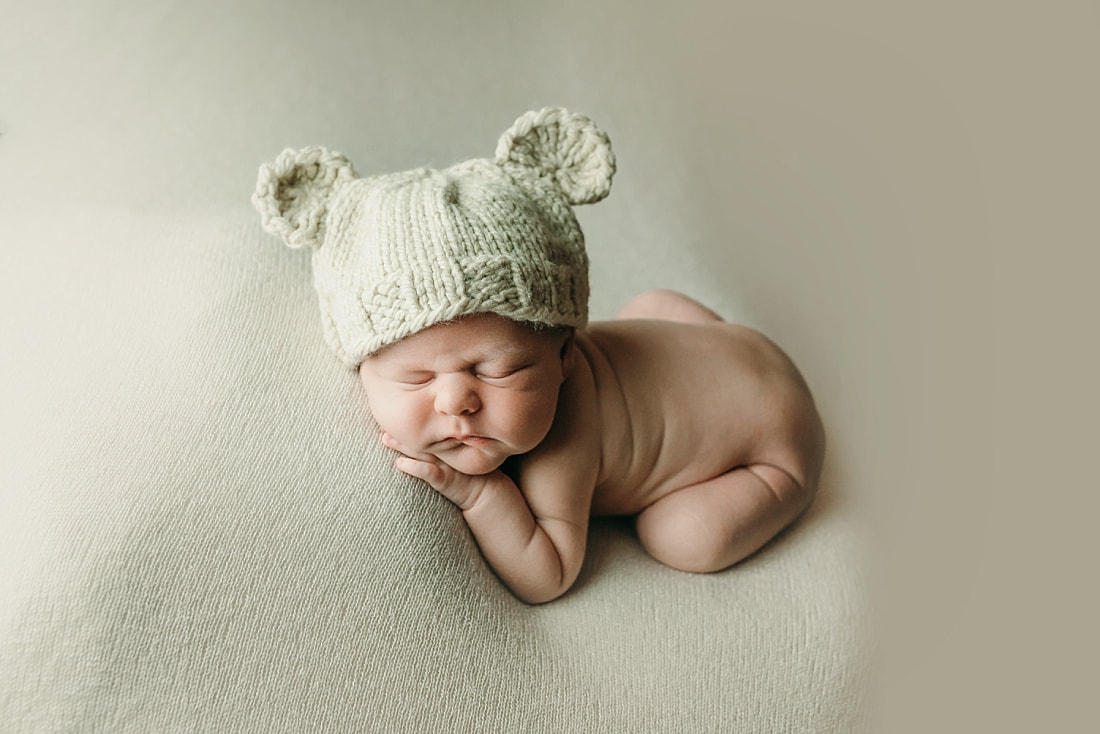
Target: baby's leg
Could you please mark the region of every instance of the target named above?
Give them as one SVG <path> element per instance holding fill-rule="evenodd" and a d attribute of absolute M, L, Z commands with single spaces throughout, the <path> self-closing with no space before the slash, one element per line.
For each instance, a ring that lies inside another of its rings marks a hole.
<path fill-rule="evenodd" d="M 708 481 L 672 492 L 651 505 L 637 516 L 636 526 L 640 541 L 648 553 L 666 565 L 689 572 L 704 573 L 721 570 L 751 555 L 797 517 L 810 504 L 812 493 L 804 489 L 786 472 L 770 465 L 757 464 L 735 469 Z"/>
<path fill-rule="evenodd" d="M 721 317 L 689 297 L 672 290 L 646 290 L 634 298 L 615 316 L 619 319 L 654 319 L 694 323 L 722 321 Z"/>

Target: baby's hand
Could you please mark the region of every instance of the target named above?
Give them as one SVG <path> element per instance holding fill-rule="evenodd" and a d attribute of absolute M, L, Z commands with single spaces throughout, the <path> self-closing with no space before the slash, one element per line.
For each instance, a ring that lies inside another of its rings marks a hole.
<path fill-rule="evenodd" d="M 485 488 L 494 482 L 511 482 L 499 469 L 485 475 L 473 476 L 461 473 L 432 455 L 414 452 L 399 442 L 387 432 L 382 431 L 382 440 L 384 445 L 401 453 L 395 463 L 396 468 L 411 476 L 421 479 L 464 511 L 470 509 L 481 495 Z"/>

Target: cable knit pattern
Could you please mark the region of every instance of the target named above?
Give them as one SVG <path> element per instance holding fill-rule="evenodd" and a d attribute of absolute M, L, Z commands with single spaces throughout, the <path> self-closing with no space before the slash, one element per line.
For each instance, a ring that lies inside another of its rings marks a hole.
<path fill-rule="evenodd" d="M 583 328 L 588 318 L 588 263 L 583 236 L 571 206 L 598 201 L 608 194 L 615 165 L 608 138 L 586 117 L 553 107 L 523 114 L 499 140 L 495 160 L 472 159 L 443 170 L 424 168 L 359 179 L 345 157 L 320 147 L 284 151 L 274 162 L 261 167 L 253 201 L 265 228 L 292 247 L 313 246 L 313 271 L 326 339 L 341 360 L 353 369 L 372 352 L 429 326 L 470 314 L 490 312 L 521 321 Z"/>

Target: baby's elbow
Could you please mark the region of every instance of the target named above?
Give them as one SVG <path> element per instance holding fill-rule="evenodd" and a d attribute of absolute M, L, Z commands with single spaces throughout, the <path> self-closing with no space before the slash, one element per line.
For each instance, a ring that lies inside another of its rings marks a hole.
<path fill-rule="evenodd" d="M 572 586 L 579 574 L 582 559 L 574 558 L 572 553 L 563 558 L 561 552 L 550 544 L 554 553 L 542 553 L 543 561 L 531 568 L 528 574 L 510 586 L 513 593 L 520 600 L 531 605 L 539 605 L 555 600 L 565 594 Z"/>

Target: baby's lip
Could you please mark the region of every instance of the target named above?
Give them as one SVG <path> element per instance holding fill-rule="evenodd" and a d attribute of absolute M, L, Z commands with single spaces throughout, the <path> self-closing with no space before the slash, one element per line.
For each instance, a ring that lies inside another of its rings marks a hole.
<path fill-rule="evenodd" d="M 442 442 L 456 442 L 475 446 L 488 444 L 491 440 L 490 438 L 474 434 L 453 434 L 445 438 Z"/>

